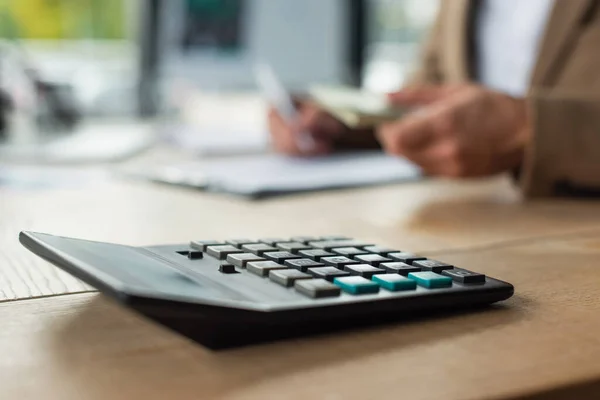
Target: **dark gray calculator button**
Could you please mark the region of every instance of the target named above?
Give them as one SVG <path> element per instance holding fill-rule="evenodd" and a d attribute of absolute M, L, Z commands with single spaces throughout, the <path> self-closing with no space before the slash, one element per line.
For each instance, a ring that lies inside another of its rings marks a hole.
<path fill-rule="evenodd" d="M 357 265 L 347 265 L 344 270 L 348 272 L 352 275 L 356 275 L 361 276 L 365 278 L 370 279 L 375 275 L 380 274 L 385 274 L 386 270 L 379 268 L 366 264 L 359 264 Z"/>
<path fill-rule="evenodd" d="M 231 245 L 218 245 L 216 246 L 209 246 L 205 249 L 207 254 L 220 260 L 224 260 L 230 254 L 237 253 L 241 253 L 244 251 Z"/>
<path fill-rule="evenodd" d="M 333 278 L 341 277 L 350 276 L 350 273 L 339 269 L 334 267 L 320 267 L 316 268 L 312 268 L 307 272 L 311 274 L 315 277 L 325 279 L 331 282 L 335 279 Z"/>
<path fill-rule="evenodd" d="M 295 283 L 294 288 L 299 292 L 307 296 L 312 298 L 316 298 L 335 297 L 340 295 L 341 289 L 337 286 L 323 279 L 309 279 L 307 280 L 300 280 Z"/>
<path fill-rule="evenodd" d="M 330 265 L 337 268 L 342 269 L 347 265 L 354 264 L 359 264 L 359 262 L 343 256 L 336 256 L 332 257 L 325 257 L 320 260 L 325 264 Z"/>
<path fill-rule="evenodd" d="M 277 243 L 276 246 L 281 250 L 290 252 L 296 254 L 301 250 L 304 250 L 312 248 L 302 243 L 296 242 L 284 242 L 282 243 Z"/>
<path fill-rule="evenodd" d="M 332 250 L 335 253 L 343 256 L 350 257 L 363 254 L 368 254 L 368 252 L 364 250 L 354 247 L 343 247 L 341 248 L 336 248 Z"/>
<path fill-rule="evenodd" d="M 322 241 L 341 240 L 352 240 L 352 238 L 344 236 L 338 235 L 331 235 L 327 236 L 323 236 L 318 238 L 318 240 Z"/>
<path fill-rule="evenodd" d="M 274 252 L 278 249 L 267 244 L 261 243 L 257 243 L 259 244 L 247 244 L 242 246 L 242 250 L 261 256 L 266 252 Z"/>
<path fill-rule="evenodd" d="M 320 258 L 334 256 L 336 255 L 332 253 L 321 249 L 312 249 L 310 250 L 303 250 L 299 251 L 299 255 L 303 256 L 304 257 L 312 259 L 316 261 L 320 261 L 322 259 Z"/>
<path fill-rule="evenodd" d="M 383 256 L 387 256 L 390 253 L 397 253 L 401 251 L 385 247 L 379 246 L 367 246 L 363 249 L 367 251 L 367 252 L 379 254 Z"/>
<path fill-rule="evenodd" d="M 456 269 L 451 269 L 443 270 L 441 274 L 452 278 L 455 282 L 467 284 L 474 283 L 485 283 L 486 279 L 485 275 L 477 273 L 462 269 L 454 268 Z"/>
<path fill-rule="evenodd" d="M 253 261 L 247 263 L 246 267 L 249 272 L 265 277 L 269 275 L 270 271 L 284 269 L 288 269 L 285 266 L 278 264 L 273 261 Z"/>
<path fill-rule="evenodd" d="M 363 263 L 366 263 L 377 267 L 380 264 L 384 262 L 389 262 L 394 261 L 390 259 L 382 256 L 378 254 L 367 254 L 365 255 L 359 255 L 355 257 L 355 260 L 357 260 Z"/>
<path fill-rule="evenodd" d="M 404 252 L 398 252 L 396 253 L 390 253 L 386 256 L 396 261 L 398 261 L 403 262 L 407 264 L 412 265 L 414 261 L 421 260 L 426 260 L 426 257 L 419 256 L 412 253 Z"/>
<path fill-rule="evenodd" d="M 422 268 L 423 271 L 429 271 L 440 274 L 442 271 L 454 268 L 453 266 L 439 261 L 433 260 L 427 259 L 429 260 L 420 260 L 414 261 L 412 265 Z"/>
<path fill-rule="evenodd" d="M 226 243 L 222 241 L 208 240 L 204 240 L 202 241 L 191 241 L 190 243 L 190 247 L 194 249 L 202 251 L 206 251 L 207 246 L 216 245 L 225 245 Z"/>
<path fill-rule="evenodd" d="M 313 260 L 304 258 L 305 259 L 289 259 L 284 262 L 286 266 L 297 269 L 305 273 L 309 268 L 322 267 L 324 266 L 324 264 Z"/>
<path fill-rule="evenodd" d="M 202 251 L 194 250 L 190 250 L 187 255 L 189 259 L 193 260 L 202 259 L 203 257 L 203 253 Z"/>
<path fill-rule="evenodd" d="M 270 271 L 269 276 L 270 280 L 284 286 L 288 287 L 292 287 L 295 281 L 303 279 L 312 279 L 312 276 L 295 269 L 284 269 L 282 270 L 274 270 Z"/>
<path fill-rule="evenodd" d="M 234 265 L 226 263 L 224 263 L 219 266 L 219 272 L 227 274 L 230 274 L 237 273 L 237 272 Z"/>
<path fill-rule="evenodd" d="M 247 263 L 250 261 L 264 261 L 265 259 L 252 253 L 237 253 L 233 254 L 229 254 L 226 259 L 229 263 L 241 268 L 245 268 Z"/>
<path fill-rule="evenodd" d="M 278 252 L 268 252 L 263 254 L 263 257 L 281 264 L 282 263 L 286 260 L 289 259 L 295 259 L 302 258 L 298 255 L 295 255 L 289 252 L 285 251 L 282 251 Z"/>
<path fill-rule="evenodd" d="M 259 239 L 258 242 L 267 244 L 271 246 L 275 246 L 276 243 L 283 242 L 289 242 L 290 240 L 291 239 L 281 238 L 266 238 L 262 239 Z"/>
<path fill-rule="evenodd" d="M 408 264 L 401 262 L 390 262 L 386 263 L 381 263 L 378 267 L 384 269 L 388 272 L 398 274 L 405 276 L 412 272 L 421 272 L 421 267 L 412 266 Z"/>
<path fill-rule="evenodd" d="M 312 241 L 316 241 L 321 240 L 319 237 L 305 236 L 295 236 L 297 237 L 292 237 L 290 241 L 295 242 L 299 242 L 305 244 L 306 244 Z"/>

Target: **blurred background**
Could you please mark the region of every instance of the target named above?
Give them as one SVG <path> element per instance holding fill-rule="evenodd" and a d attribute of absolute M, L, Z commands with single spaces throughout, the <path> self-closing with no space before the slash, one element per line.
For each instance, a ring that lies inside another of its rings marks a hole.
<path fill-rule="evenodd" d="M 256 87 L 253 71 L 256 62 L 269 62 L 287 88 L 297 92 L 317 83 L 349 84 L 380 92 L 393 90 L 401 86 L 414 66 L 420 44 L 437 11 L 437 0 L 44 0 L 0 0 L 0 163 L 62 163 L 108 161 L 126 158 L 162 140 L 200 155 L 261 150 L 268 145 L 264 122 L 265 104 Z"/>

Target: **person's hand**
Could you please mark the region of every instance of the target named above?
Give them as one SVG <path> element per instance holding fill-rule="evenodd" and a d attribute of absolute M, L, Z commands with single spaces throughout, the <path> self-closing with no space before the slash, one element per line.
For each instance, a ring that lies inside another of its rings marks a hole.
<path fill-rule="evenodd" d="M 325 154 L 333 150 L 333 142 L 347 130 L 342 123 L 310 102 L 297 102 L 298 114 L 298 120 L 291 124 L 284 120 L 280 114 L 273 108 L 269 108 L 268 119 L 269 129 L 274 147 L 279 152 L 290 155 L 303 155 L 307 156 L 314 155 Z M 303 138 L 302 135 L 308 135 L 308 138 Z"/>
<path fill-rule="evenodd" d="M 491 175 L 518 167 L 521 163 L 530 134 L 529 121 L 525 100 L 516 98 L 475 85 L 464 85 L 416 88 L 389 94 L 389 100 L 393 105 L 415 107 L 416 111 L 395 122 L 383 124 L 378 128 L 378 137 L 385 150 L 389 153 L 406 157 L 421 166 L 426 174 L 450 177 L 474 177 Z"/>

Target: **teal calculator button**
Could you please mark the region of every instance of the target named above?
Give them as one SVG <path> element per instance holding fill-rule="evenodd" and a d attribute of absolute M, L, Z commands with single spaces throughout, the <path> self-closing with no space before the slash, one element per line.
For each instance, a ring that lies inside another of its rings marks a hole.
<path fill-rule="evenodd" d="M 379 290 L 379 285 L 376 283 L 365 278 L 358 276 L 351 276 L 347 277 L 334 278 L 334 283 L 340 287 L 344 291 L 351 294 L 360 294 L 377 293 Z"/>
<path fill-rule="evenodd" d="M 433 272 L 427 271 L 423 272 L 414 272 L 408 274 L 408 278 L 415 280 L 418 285 L 427 288 L 437 288 L 450 287 L 452 284 L 452 279 L 449 277 L 443 276 Z"/>
<path fill-rule="evenodd" d="M 382 274 L 380 275 L 374 275 L 372 279 L 375 282 L 385 289 L 391 291 L 395 291 L 412 290 L 416 289 L 417 284 L 415 280 L 408 278 L 398 274 Z"/>

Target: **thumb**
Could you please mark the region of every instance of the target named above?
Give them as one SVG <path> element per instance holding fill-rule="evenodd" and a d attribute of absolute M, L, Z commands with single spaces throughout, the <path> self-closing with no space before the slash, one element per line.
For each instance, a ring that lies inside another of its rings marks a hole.
<path fill-rule="evenodd" d="M 388 93 L 387 97 L 390 104 L 397 106 L 413 106 L 428 105 L 444 98 L 455 92 L 459 88 L 455 86 L 418 86 L 420 87 L 407 88 L 396 92 Z"/>

